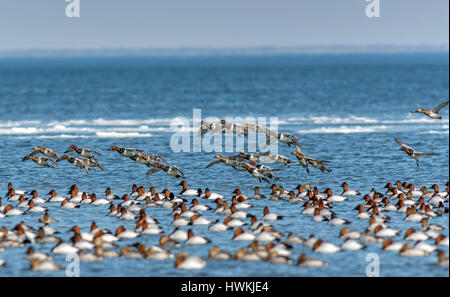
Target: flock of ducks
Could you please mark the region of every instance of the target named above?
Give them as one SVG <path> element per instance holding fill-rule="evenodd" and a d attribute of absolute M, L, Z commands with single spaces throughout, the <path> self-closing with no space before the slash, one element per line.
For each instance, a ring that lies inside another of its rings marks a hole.
<path fill-rule="evenodd" d="M 300 267 L 317 267 L 329 265 L 325 260 L 303 253 L 295 257 L 293 253 L 293 245 L 304 245 L 317 255 L 364 249 L 370 244 L 379 244 L 383 251 L 395 252 L 402 257 L 426 256 L 436 251 L 439 265 L 449 265 L 448 259 L 441 248 L 449 246 L 449 237 L 440 232 L 446 227 L 429 223 L 434 217 L 448 215 L 448 207 L 443 206 L 449 200 L 449 182 L 445 191 L 441 191 L 436 183 L 430 187 L 434 190 L 429 192 L 427 187 L 416 188 L 413 184 L 397 181 L 394 185 L 388 182 L 384 195 L 373 189 L 365 195 L 349 187 L 344 181 L 341 195 L 334 194 L 331 188 L 326 188 L 323 192 L 309 184 L 301 185 L 290 191 L 273 183 L 271 193 L 266 196 L 256 186 L 253 195 L 245 196 L 240 189 L 235 189 L 230 199 L 209 189 L 190 189 L 184 180 L 180 183 L 181 191 L 177 194 L 166 189 L 159 193 L 153 186 L 148 191 L 142 186 L 133 185 L 130 193 L 120 196 L 112 194 L 111 189 L 107 187 L 103 198 L 97 198 L 96 194 L 79 191 L 77 184 L 69 188 L 69 197 L 58 195 L 55 190 L 50 190 L 48 198 L 41 198 L 36 190 L 29 192 L 15 189 L 12 184 L 8 184 L 7 205 L 0 204 L 0 218 L 15 216 L 25 216 L 35 212 L 44 214 L 38 219 L 39 227 L 28 226 L 22 221 L 10 229 L 4 226 L 0 227 L 0 250 L 28 246 L 23 258 L 30 260 L 30 269 L 35 271 L 60 270 L 61 266 L 52 259 L 55 254 L 78 254 L 81 262 L 101 261 L 113 257 L 159 260 L 172 259 L 177 269 L 203 269 L 208 260 L 179 250 L 186 245 L 209 245 L 209 260 L 262 261 L 277 264 L 294 264 Z M 271 212 L 269 200 L 295 204 L 302 203 L 298 210 L 299 215 L 310 216 L 313 224 L 325 224 L 343 226 L 336 236 L 345 242 L 339 245 L 311 235 L 305 238 L 291 232 L 287 234 L 273 226 L 272 222 L 283 219 L 283 215 Z M 99 212 L 111 218 L 111 223 L 118 222 L 114 232 L 101 228 L 93 220 L 89 231 L 82 231 L 77 224 L 69 230 L 74 235 L 66 242 L 57 236 L 64 231 L 52 228 L 65 217 L 54 218 L 50 212 L 59 205 L 61 209 L 77 212 L 81 205 L 99 207 Z M 197 233 L 196 227 L 200 225 L 208 225 L 208 232 L 228 232 L 230 241 L 248 241 L 249 245 L 231 252 L 221 248 L 206 236 Z M 354 204 L 355 220 L 368 221 L 367 228 L 362 232 L 349 228 L 350 221 L 339 217 L 333 210 L 334 203 L 350 203 L 349 197 Z M 392 216 L 402 216 L 405 222 L 412 225 L 403 235 L 388 225 Z M 152 208 L 165 208 L 166 215 L 173 218 L 171 224 L 163 226 L 151 213 Z M 146 246 L 138 239 L 144 236 L 159 236 L 158 245 Z M 39 252 L 40 244 L 54 243 L 51 254 Z M 256 213 L 251 211 L 255 203 L 260 203 L 265 199 L 263 213 Z M 121 221 L 135 221 L 135 229 L 126 229 Z M 216 217 L 215 221 L 206 217 L 206 212 Z M 0 264 L 7 265 L 6 260 L 0 260 Z"/>
<path fill-rule="evenodd" d="M 23 258 L 30 260 L 30 270 L 41 271 L 63 269 L 52 259 L 55 254 L 78 254 L 82 262 L 102 261 L 111 257 L 134 258 L 153 260 L 173 259 L 176 269 L 203 269 L 207 264 L 207 260 L 179 250 L 185 245 L 209 245 L 209 260 L 263 261 L 276 264 L 294 264 L 300 267 L 317 267 L 329 265 L 326 261 L 306 254 L 293 255 L 293 245 L 304 245 L 316 254 L 327 254 L 364 249 L 371 244 L 379 244 L 383 251 L 394 252 L 403 257 L 427 256 L 436 252 L 438 265 L 449 265 L 449 260 L 441 248 L 449 246 L 449 237 L 442 233 L 445 227 L 429 223 L 433 218 L 448 215 L 448 207 L 443 205 L 449 200 L 449 182 L 446 183 L 446 190 L 441 192 L 437 183 L 431 186 L 432 192 L 425 186 L 418 188 L 407 182 L 386 183 L 384 195 L 373 189 L 365 195 L 350 188 L 345 181 L 342 185 L 343 192 L 337 196 L 330 187 L 321 191 L 307 183 L 289 191 L 276 184 L 272 185 L 270 195 L 262 194 L 259 187 L 255 187 L 253 195 L 245 196 L 240 189 L 235 189 L 227 200 L 226 195 L 212 192 L 208 189 L 190 189 L 184 180 L 179 184 L 182 188 L 178 195 L 165 188 L 161 193 L 151 186 L 148 192 L 143 186 L 133 185 L 130 194 L 114 195 L 108 186 L 103 197 L 99 199 L 96 194 L 80 191 L 77 185 L 72 185 L 67 196 L 58 195 L 54 189 L 50 190 L 48 198 L 40 197 L 36 190 L 29 191 L 17 190 L 9 183 L 5 203 L 0 199 L 0 218 L 15 216 L 24 216 L 34 213 L 44 213 L 38 220 L 39 227 L 28 226 L 22 221 L 10 229 L 4 226 L 0 227 L 0 252 L 7 248 L 28 247 Z M 327 166 L 328 162 L 307 156 L 300 146 L 298 137 L 288 133 L 275 133 L 262 126 L 249 124 L 237 125 L 222 120 L 216 124 L 202 121 L 199 133 L 202 137 L 206 132 L 248 136 L 249 131 L 266 134 L 266 147 L 277 141 L 296 148 L 292 153 L 309 174 L 309 165 L 324 172 L 332 172 Z M 303 204 L 298 210 L 299 215 L 310 216 L 313 224 L 343 225 L 336 236 L 344 242 L 336 244 L 311 235 L 307 238 L 276 229 L 271 222 L 284 219 L 282 215 L 269 211 L 270 201 Z M 265 153 L 241 153 L 229 156 L 215 155 L 215 159 L 204 168 L 220 164 L 248 173 L 262 182 L 279 181 L 274 172 L 280 171 L 259 163 L 273 162 L 289 167 L 294 163 L 287 156 Z M 64 241 L 57 235 L 65 231 L 52 228 L 65 217 L 54 218 L 49 213 L 56 207 L 76 212 L 82 205 L 96 207 L 118 225 L 114 232 L 100 227 L 93 220 L 89 231 L 83 231 L 75 224 L 70 230 L 73 234 L 69 241 Z M 22 161 L 31 160 L 41 166 L 53 168 L 64 159 L 88 173 L 91 168 L 105 169 L 95 158 L 102 154 L 94 150 L 71 145 L 62 157 L 52 149 L 36 146 Z M 150 167 L 146 175 L 162 171 L 171 176 L 184 179 L 185 175 L 178 166 L 170 165 L 163 156 L 146 154 L 134 148 L 123 148 L 113 145 L 109 149 L 135 162 Z M 230 232 L 230 241 L 248 241 L 249 245 L 234 252 L 223 250 L 209 239 L 196 231 L 197 225 L 208 225 L 208 232 Z M 355 220 L 368 221 L 367 228 L 362 232 L 350 228 L 351 221 L 340 217 L 333 210 L 333 204 L 354 202 Z M 434 154 L 419 152 L 398 139 L 394 139 L 405 153 L 419 164 L 419 158 Z M 164 226 L 150 214 L 152 208 L 162 208 L 173 219 L 170 225 Z M 404 221 L 411 225 L 404 234 L 389 226 L 391 216 L 402 216 Z M 433 119 L 441 119 L 438 111 L 447 105 L 448 100 L 431 110 L 418 109 L 413 112 L 422 113 Z M 138 239 L 143 236 L 159 236 L 158 245 L 146 246 Z M 261 213 L 251 212 L 256 200 L 267 200 Z M 54 243 L 50 254 L 37 251 L 41 244 Z M 135 229 L 126 229 L 120 221 L 135 221 Z M 206 218 L 205 212 L 215 216 L 216 221 Z M 5 260 L 0 259 L 0 266 L 8 265 Z M 78 156 L 68 156 L 69 152 L 75 152 Z"/>

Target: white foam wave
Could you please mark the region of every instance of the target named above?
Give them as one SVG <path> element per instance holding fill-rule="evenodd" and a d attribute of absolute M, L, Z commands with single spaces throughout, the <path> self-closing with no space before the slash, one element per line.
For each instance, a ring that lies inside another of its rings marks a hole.
<path fill-rule="evenodd" d="M 347 117 L 338 117 L 334 116 L 330 117 L 324 116 L 299 117 L 288 118 L 287 121 L 291 123 L 296 123 L 296 122 L 300 123 L 319 124 L 363 124 L 378 123 L 379 121 L 373 118 L 351 115 Z"/>
<path fill-rule="evenodd" d="M 148 137 L 152 137 L 152 134 L 146 133 L 138 133 L 132 132 L 128 133 L 112 132 L 96 132 L 96 136 L 100 138 L 131 138 Z"/>
<path fill-rule="evenodd" d="M 39 139 L 59 139 L 78 138 L 91 138 L 91 136 L 87 135 L 77 135 L 65 134 L 62 134 L 58 135 L 41 135 L 25 136 L 21 136 L 16 138 L 19 139 L 32 139 L 30 138 Z"/>
<path fill-rule="evenodd" d="M 449 130 L 440 131 L 436 130 L 429 130 L 429 131 L 418 133 L 421 134 L 449 134 Z"/>
<path fill-rule="evenodd" d="M 5 122 L 0 122 L 0 127 L 16 127 L 24 125 L 37 125 L 41 123 L 40 121 L 9 121 Z"/>
<path fill-rule="evenodd" d="M 382 132 L 387 130 L 389 128 L 386 126 L 341 126 L 337 127 L 322 127 L 314 129 L 302 130 L 297 131 L 297 133 L 303 134 L 307 133 L 318 134 L 333 134 L 340 133 L 344 134 L 355 133 L 367 133 Z"/>

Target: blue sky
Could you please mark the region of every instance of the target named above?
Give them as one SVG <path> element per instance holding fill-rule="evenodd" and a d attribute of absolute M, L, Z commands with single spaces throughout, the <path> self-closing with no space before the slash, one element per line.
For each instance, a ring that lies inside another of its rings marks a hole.
<path fill-rule="evenodd" d="M 381 0 L 381 18 L 368 18 L 365 14 L 366 1 L 362 0 L 103 0 L 81 0 L 81 18 L 67 18 L 65 14 L 66 0 L 0 0 L 0 50 L 23 49 L 42 49 L 123 48 L 238 47 L 273 46 L 277 47 L 290 46 L 374 45 L 378 44 L 401 45 L 448 45 L 449 0 Z"/>

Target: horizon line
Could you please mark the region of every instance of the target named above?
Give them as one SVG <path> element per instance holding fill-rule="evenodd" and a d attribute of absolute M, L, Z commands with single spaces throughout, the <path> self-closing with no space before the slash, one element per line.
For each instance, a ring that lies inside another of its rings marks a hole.
<path fill-rule="evenodd" d="M 415 44 L 407 45 L 385 44 L 363 45 L 316 45 L 294 46 L 273 46 L 269 45 L 257 46 L 238 46 L 222 47 L 202 46 L 194 47 L 190 46 L 180 47 L 96 47 L 74 48 L 40 48 L 18 49 L 0 49 L 0 58 L 17 57 L 74 57 L 103 56 L 107 57 L 122 56 L 136 56 L 140 57 L 151 56 L 194 56 L 223 55 L 272 55 L 295 54 L 384 54 L 417 53 L 449 53 L 449 44 Z"/>

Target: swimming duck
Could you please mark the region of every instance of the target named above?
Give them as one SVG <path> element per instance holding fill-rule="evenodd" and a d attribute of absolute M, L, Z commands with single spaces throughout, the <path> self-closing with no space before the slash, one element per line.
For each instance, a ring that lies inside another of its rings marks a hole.
<path fill-rule="evenodd" d="M 350 190 L 347 183 L 345 182 L 343 182 L 341 186 L 343 189 L 343 191 L 341 195 L 350 196 L 360 195 L 361 193 L 358 191 L 354 190 Z"/>
<path fill-rule="evenodd" d="M 447 257 L 446 256 L 444 251 L 440 250 L 438 250 L 438 261 L 435 263 L 438 265 L 448 266 L 449 264 L 449 258 Z"/>
<path fill-rule="evenodd" d="M 429 253 L 425 251 L 414 247 L 414 248 L 412 247 L 408 244 L 404 244 L 400 250 L 399 252 L 399 256 L 406 257 L 425 256 L 427 256 Z"/>
<path fill-rule="evenodd" d="M 193 245 L 206 244 L 211 243 L 211 240 L 199 235 L 195 235 L 191 229 L 190 228 L 187 232 L 187 240 L 184 242 L 187 244 Z"/>
<path fill-rule="evenodd" d="M 61 268 L 59 265 L 54 262 L 50 260 L 44 260 L 37 258 L 35 258 L 31 260 L 30 269 L 34 271 L 49 271 L 60 270 Z"/>
<path fill-rule="evenodd" d="M 179 252 L 176 257 L 175 264 L 175 268 L 178 269 L 188 270 L 197 269 L 203 269 L 206 265 L 206 261 L 203 259 L 197 256 L 188 255 L 187 253 L 183 252 Z"/>
<path fill-rule="evenodd" d="M 337 246 L 332 243 L 328 242 L 324 242 L 323 240 L 319 239 L 318 239 L 314 242 L 313 247 L 313 251 L 317 252 L 318 253 L 333 253 L 337 252 L 341 250 L 341 248 Z"/>
<path fill-rule="evenodd" d="M 341 246 L 342 250 L 353 251 L 362 249 L 366 249 L 366 245 L 360 243 L 352 239 L 348 238 L 347 238 L 343 244 Z"/>
<path fill-rule="evenodd" d="M 40 218 L 39 218 L 38 222 L 47 224 L 51 223 L 55 223 L 60 221 L 58 220 L 53 218 L 47 213 L 49 212 L 45 212 L 45 214 Z"/>
<path fill-rule="evenodd" d="M 197 190 L 193 189 L 188 189 L 188 185 L 187 185 L 186 181 L 182 180 L 179 185 L 183 186 L 182 187 L 182 192 L 181 190 L 179 194 L 185 196 L 197 196 L 199 193 L 198 188 Z"/>
<path fill-rule="evenodd" d="M 283 216 L 279 215 L 275 213 L 271 213 L 270 214 L 269 209 L 266 205 L 263 210 L 263 220 L 278 220 L 283 219 Z"/>
<path fill-rule="evenodd" d="M 318 259 L 309 258 L 305 253 L 302 253 L 299 257 L 297 261 L 297 266 L 302 267 L 316 267 L 327 266 L 328 264 L 327 262 L 322 260 Z"/>
<path fill-rule="evenodd" d="M 242 229 L 243 228 L 238 228 L 234 233 L 233 238 L 231 239 L 238 241 L 243 241 L 254 240 L 256 235 L 251 232 L 247 232 Z"/>
<path fill-rule="evenodd" d="M 430 153 L 418 152 L 413 149 L 413 148 L 399 140 L 400 139 L 394 139 L 395 141 L 396 142 L 402 146 L 400 149 L 400 150 L 404 151 L 407 155 L 415 160 L 416 160 L 417 167 L 421 167 L 419 165 L 419 158 L 423 156 L 432 156 L 436 154 L 434 153 Z"/>
<path fill-rule="evenodd" d="M 446 101 L 442 103 L 434 108 L 430 110 L 426 110 L 421 108 L 419 108 L 415 111 L 411 111 L 411 113 L 422 113 L 429 117 L 429 118 L 436 119 L 442 119 L 442 118 L 438 113 L 441 109 L 445 107 L 449 102 L 450 101 Z"/>
<path fill-rule="evenodd" d="M 219 247 L 215 246 L 214 247 L 210 249 L 208 257 L 213 260 L 228 260 L 232 258 L 232 256 L 231 254 L 220 249 Z"/>
<path fill-rule="evenodd" d="M 355 230 L 351 230 L 347 227 L 345 227 L 341 229 L 339 234 L 339 238 L 344 239 L 355 239 L 360 238 L 361 235 L 360 232 L 359 232 Z"/>

